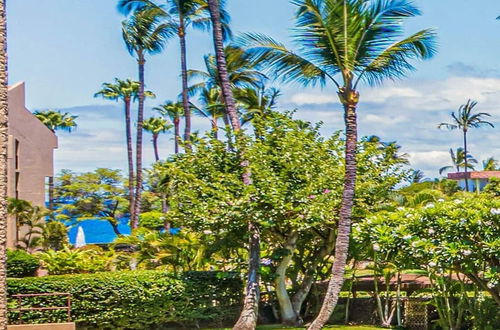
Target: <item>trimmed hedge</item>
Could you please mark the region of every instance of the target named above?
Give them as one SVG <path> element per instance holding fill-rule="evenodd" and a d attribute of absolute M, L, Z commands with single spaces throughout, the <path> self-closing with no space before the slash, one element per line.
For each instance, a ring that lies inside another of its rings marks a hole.
<path fill-rule="evenodd" d="M 40 265 L 39 260 L 34 256 L 30 254 L 23 250 L 7 250 L 7 277 L 21 277 L 34 276 L 36 272 Z"/>
<path fill-rule="evenodd" d="M 235 321 L 241 306 L 243 284 L 238 274 L 215 272 L 191 272 L 177 276 L 160 271 L 134 271 L 71 275 L 50 276 L 36 278 L 8 279 L 9 308 L 17 308 L 17 301 L 11 298 L 13 294 L 30 293 L 68 292 L 72 294 L 72 317 L 80 329 L 162 329 L 170 326 L 221 325 Z M 23 322 L 40 323 L 58 321 L 65 321 L 64 311 L 23 312 Z M 29 298 L 23 306 L 65 306 L 64 298 Z M 11 310 L 8 321 L 12 324 L 18 323 L 19 315 Z"/>

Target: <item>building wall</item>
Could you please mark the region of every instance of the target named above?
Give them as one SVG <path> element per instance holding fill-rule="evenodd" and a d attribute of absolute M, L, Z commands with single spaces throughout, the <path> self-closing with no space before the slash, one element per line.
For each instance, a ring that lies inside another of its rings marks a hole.
<path fill-rule="evenodd" d="M 53 153 L 57 145 L 57 137 L 25 107 L 25 86 L 24 81 L 9 87 L 8 95 L 9 117 L 9 138 L 8 161 L 8 196 L 30 201 L 35 205 L 45 206 L 46 196 L 46 182 L 48 177 L 54 177 L 54 166 Z M 14 248 L 17 238 L 15 219 L 11 218 L 8 223 L 8 246 Z"/>

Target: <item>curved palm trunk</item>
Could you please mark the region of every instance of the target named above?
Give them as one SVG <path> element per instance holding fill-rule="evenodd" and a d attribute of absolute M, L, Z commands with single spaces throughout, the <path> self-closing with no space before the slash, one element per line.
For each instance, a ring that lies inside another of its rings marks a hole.
<path fill-rule="evenodd" d="M 158 162 L 160 158 L 159 156 L 158 143 L 158 134 L 153 134 L 153 138 L 152 140 L 154 152 L 155 157 L 155 161 Z"/>
<path fill-rule="evenodd" d="M 141 206 L 142 179 L 142 157 L 143 135 L 144 106 L 145 97 L 144 92 L 144 70 L 145 60 L 143 56 L 139 55 L 138 63 L 139 79 L 140 87 L 139 85 L 138 102 L 138 115 L 137 126 L 136 149 L 136 175 L 135 198 L 134 212 L 131 218 L 131 228 L 134 229 L 138 227 L 138 222 Z"/>
<path fill-rule="evenodd" d="M 463 132 L 464 150 L 464 160 L 465 166 L 464 170 L 465 174 L 465 187 L 467 192 L 469 192 L 468 177 L 468 162 L 467 155 L 468 157 L 467 142 L 467 130 L 464 130 Z"/>
<path fill-rule="evenodd" d="M 191 137 L 191 111 L 189 103 L 188 90 L 187 64 L 185 30 L 183 18 L 181 16 L 180 21 L 179 34 L 181 53 L 181 63 L 182 85 L 182 101 L 184 110 L 185 124 L 184 138 L 185 142 L 186 150 L 191 150 L 190 135 Z"/>
<path fill-rule="evenodd" d="M 5 0 L 0 0 L 0 330 L 6 329 L 7 325 L 7 296 L 6 273 L 6 255 L 7 233 L 7 156 L 8 134 L 8 95 L 7 60 L 7 42 Z"/>
<path fill-rule="evenodd" d="M 244 305 L 239 318 L 233 329 L 239 330 L 248 329 L 255 329 L 258 317 L 258 306 L 260 298 L 260 276 L 259 272 L 260 260 L 260 232 L 256 223 L 248 222 L 249 240 L 249 265 L 245 296 L 244 301 Z M 209 7 L 213 30 L 213 38 L 218 72 L 221 83 L 222 92 L 225 102 L 227 113 L 231 122 L 232 127 L 236 134 L 236 138 L 240 137 L 241 125 L 236 110 L 236 105 L 229 80 L 224 49 L 222 29 L 220 18 L 219 0 L 208 0 Z M 241 163 L 240 165 L 243 170 L 242 179 L 244 185 L 252 185 L 251 174 L 249 168 L 249 162 L 247 161 L 243 150 L 240 150 Z"/>
<path fill-rule="evenodd" d="M 174 142 L 175 154 L 178 154 L 179 152 L 179 148 L 180 130 L 180 118 L 176 117 L 175 119 L 174 117 L 174 134 L 175 140 Z"/>
<path fill-rule="evenodd" d="M 128 169 L 128 180 L 129 200 L 130 204 L 129 209 L 130 216 L 132 217 L 134 213 L 135 196 L 134 189 L 134 173 L 133 150 L 132 144 L 131 121 L 131 102 L 130 98 L 126 98 L 124 102 L 125 102 L 125 117 L 126 133 L 127 147 Z"/>
<path fill-rule="evenodd" d="M 327 322 L 337 303 L 338 299 L 344 280 L 345 267 L 347 259 L 351 225 L 353 202 L 355 190 L 357 165 L 356 160 L 357 128 L 357 122 L 356 107 L 359 100 L 359 95 L 357 91 L 346 89 L 340 91 L 339 95 L 344 105 L 344 118 L 346 129 L 345 166 L 344 191 L 343 191 L 337 235 L 335 246 L 335 259 L 332 268 L 332 277 L 329 282 L 327 292 L 321 309 L 317 317 L 308 329 L 311 330 L 320 330 Z"/>

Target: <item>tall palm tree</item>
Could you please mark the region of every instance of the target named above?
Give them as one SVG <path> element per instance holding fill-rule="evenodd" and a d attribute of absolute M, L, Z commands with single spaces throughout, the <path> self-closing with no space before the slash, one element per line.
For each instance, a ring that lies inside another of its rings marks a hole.
<path fill-rule="evenodd" d="M 102 89 L 93 96 L 96 97 L 101 97 L 105 99 L 117 101 L 123 101 L 124 105 L 125 120 L 128 168 L 128 182 L 130 206 L 130 214 L 133 215 L 134 199 L 134 166 L 132 142 L 131 123 L 131 104 L 133 101 L 137 101 L 138 97 L 139 87 L 140 85 L 138 81 L 133 81 L 130 79 L 122 80 L 115 77 L 115 83 L 102 83 Z M 150 91 L 144 91 L 145 97 L 155 98 L 155 94 Z"/>
<path fill-rule="evenodd" d="M 410 0 L 389 1 L 381 0 L 368 1 L 362 0 L 291 0 L 297 6 L 294 39 L 300 47 L 298 52 L 293 52 L 277 41 L 260 34 L 246 34 L 241 41 L 254 56 L 255 60 L 266 64 L 285 82 L 297 82 L 304 85 L 325 84 L 330 81 L 337 89 L 337 93 L 344 110 L 344 120 L 346 128 L 345 167 L 344 189 L 342 198 L 332 274 L 321 310 L 309 329 L 321 329 L 328 319 L 337 303 L 339 293 L 342 286 L 348 250 L 354 193 L 356 182 L 357 107 L 359 100 L 358 84 L 363 81 L 371 85 L 376 85 L 386 79 L 402 78 L 414 68 L 409 60 L 430 58 L 435 52 L 434 42 L 435 34 L 432 30 L 426 29 L 403 38 L 403 23 L 406 19 L 419 15 L 419 11 Z"/>
<path fill-rule="evenodd" d="M 273 88 L 266 89 L 263 85 L 260 89 L 251 88 L 235 89 L 235 97 L 242 112 L 242 125 L 252 121 L 257 116 L 263 117 L 276 107 L 277 100 L 281 94 L 279 89 Z"/>
<path fill-rule="evenodd" d="M 200 102 L 204 108 L 195 108 L 194 112 L 199 115 L 206 118 L 210 121 L 212 130 L 213 136 L 216 140 L 218 137 L 218 120 L 225 117 L 226 114 L 225 107 L 221 100 L 221 94 L 220 90 L 214 88 L 208 89 L 206 88 L 201 91 L 200 96 Z"/>
<path fill-rule="evenodd" d="M 456 170 L 456 172 L 460 172 L 460 168 L 465 168 L 466 165 L 468 169 L 474 170 L 474 165 L 472 164 L 477 164 L 477 160 L 473 158 L 473 156 L 469 154 L 465 157 L 465 152 L 463 148 L 457 148 L 456 153 L 451 147 L 449 151 L 452 165 L 442 167 L 439 171 L 440 175 L 448 171 L 452 170 Z M 467 166 L 464 159 L 467 158 Z"/>
<path fill-rule="evenodd" d="M 442 123 L 438 125 L 438 128 L 446 128 L 451 130 L 460 129 L 463 133 L 463 144 L 465 157 L 464 158 L 465 187 L 467 192 L 469 191 L 468 180 L 468 158 L 467 133 L 470 128 L 478 128 L 482 126 L 489 126 L 494 127 L 494 125 L 487 121 L 483 120 L 484 117 L 490 117 L 491 115 L 483 112 L 474 114 L 473 111 L 478 102 L 469 99 L 466 104 L 461 105 L 456 115 L 454 111 L 451 115 L 453 120 L 451 123 Z"/>
<path fill-rule="evenodd" d="M 176 102 L 168 101 L 163 104 L 152 109 L 158 112 L 163 116 L 167 117 L 173 122 L 174 126 L 174 138 L 175 154 L 179 154 L 180 130 L 180 121 L 184 114 L 184 110 L 182 102 Z"/>
<path fill-rule="evenodd" d="M 249 260 L 246 289 L 245 292 L 244 305 L 239 318 L 233 329 L 255 329 L 258 316 L 258 306 L 260 298 L 260 276 L 259 272 L 260 262 L 260 232 L 257 224 L 252 221 L 248 221 L 249 245 Z M 222 94 L 227 113 L 234 132 L 237 139 L 241 138 L 241 125 L 237 110 L 229 75 L 223 40 L 223 32 L 220 14 L 220 0 L 208 0 L 211 19 L 216 62 L 219 81 Z M 242 181 L 244 185 L 248 186 L 252 184 L 251 173 L 248 160 L 246 159 L 244 150 L 239 150 L 240 154 L 242 171 Z"/>
<path fill-rule="evenodd" d="M 137 228 L 138 224 L 138 217 L 141 207 L 142 175 L 142 142 L 144 113 L 145 91 L 144 67 L 146 62 L 145 54 L 155 54 L 162 51 L 168 38 L 172 36 L 172 30 L 171 25 L 162 22 L 165 15 L 164 12 L 156 8 L 145 7 L 134 12 L 132 16 L 125 20 L 122 25 L 123 38 L 130 54 L 136 58 L 138 65 L 139 86 L 138 95 L 138 111 L 136 143 L 136 174 L 135 197 L 133 211 L 130 221 L 132 228 Z"/>
<path fill-rule="evenodd" d="M 8 137 L 8 86 L 7 63 L 7 47 L 6 14 L 6 0 L 0 0 L 0 330 L 5 330 L 7 327 L 7 284 L 6 279 L 7 275 L 6 264 L 7 232 L 7 220 L 8 216 L 7 207 L 7 167 L 8 161 L 7 157 Z"/>
<path fill-rule="evenodd" d="M 159 158 L 158 143 L 158 138 L 161 133 L 165 133 L 173 127 L 165 119 L 156 117 L 150 117 L 144 121 L 143 126 L 144 130 L 151 133 L 153 137 L 152 140 L 154 151 L 156 161 L 159 161 L 160 157 Z"/>
<path fill-rule="evenodd" d="M 156 8 L 163 11 L 164 17 L 168 19 L 169 24 L 172 28 L 172 32 L 178 36 L 180 44 L 180 50 L 182 85 L 182 102 L 184 110 L 185 124 L 184 138 L 187 148 L 190 148 L 191 122 L 191 109 L 188 92 L 187 59 L 186 37 L 189 27 L 203 30 L 207 30 L 210 26 L 210 17 L 206 1 L 202 0 L 164 0 L 167 6 L 162 6 L 160 0 L 120 0 L 118 7 L 124 12 L 127 13 L 135 9 L 147 7 Z M 230 19 L 228 14 L 221 8 L 220 13 L 223 24 L 224 35 L 227 39 L 231 33 L 227 25 Z"/>
<path fill-rule="evenodd" d="M 482 162 L 484 171 L 495 171 L 499 169 L 499 163 L 495 158 L 491 157 Z"/>
<path fill-rule="evenodd" d="M 45 125 L 54 133 L 59 130 L 63 131 L 72 132 L 77 126 L 76 119 L 79 116 L 75 116 L 68 113 L 62 113 L 61 111 L 49 110 L 42 111 L 35 111 L 33 114 Z"/>

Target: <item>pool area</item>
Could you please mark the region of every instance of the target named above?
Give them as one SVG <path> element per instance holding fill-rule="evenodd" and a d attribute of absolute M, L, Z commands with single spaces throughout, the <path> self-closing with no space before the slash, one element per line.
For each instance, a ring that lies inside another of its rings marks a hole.
<path fill-rule="evenodd" d="M 69 229 L 68 232 L 69 242 L 74 245 L 76 242 L 76 238 L 78 230 L 78 227 L 82 227 L 84 231 L 85 235 L 85 240 L 86 244 L 105 244 L 112 243 L 115 239 L 117 237 L 108 221 L 94 219 L 96 220 L 73 221 L 66 223 Z M 120 219 L 120 223 L 118 227 L 120 232 L 124 235 L 129 235 L 131 232 L 129 224 L 129 217 Z"/>

